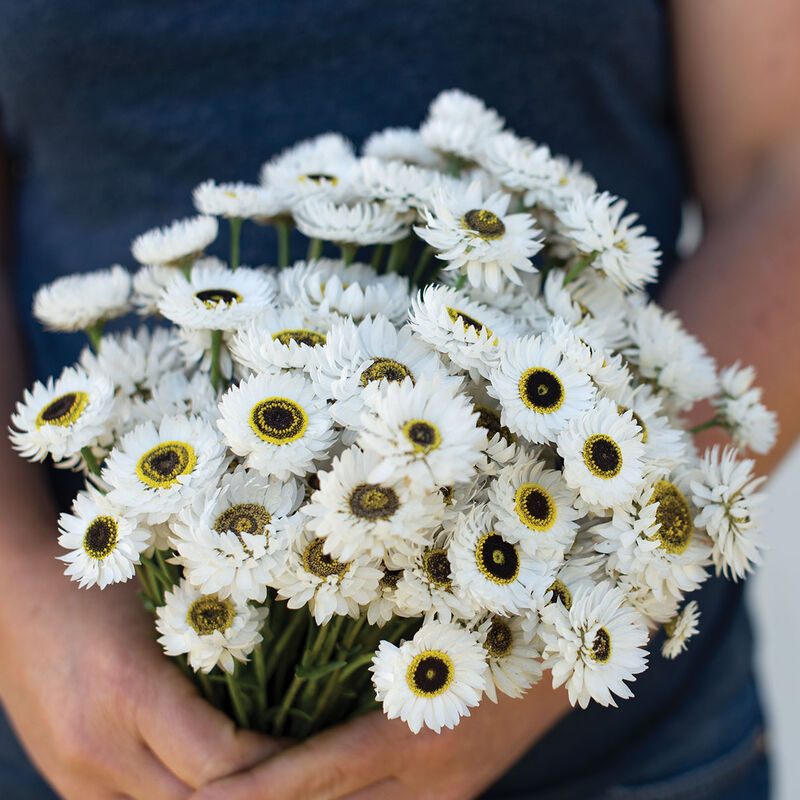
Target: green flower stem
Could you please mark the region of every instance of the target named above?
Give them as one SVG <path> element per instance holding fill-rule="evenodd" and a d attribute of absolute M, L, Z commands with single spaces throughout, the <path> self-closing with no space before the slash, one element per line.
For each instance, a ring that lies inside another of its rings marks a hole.
<path fill-rule="evenodd" d="M 282 735 L 285 722 L 287 715 L 296 695 L 300 689 L 304 680 L 295 675 L 288 689 L 284 695 L 282 702 L 274 720 L 273 729 L 273 735 L 278 737 Z"/>
<path fill-rule="evenodd" d="M 467 276 L 465 272 L 462 272 L 459 276 L 456 282 L 455 286 L 456 290 L 461 290 L 464 286 L 467 280 Z"/>
<path fill-rule="evenodd" d="M 151 579 L 149 572 L 146 565 L 146 559 L 142 559 L 140 563 L 135 566 L 136 575 L 142 587 L 144 595 L 155 608 L 160 604 L 160 599 Z"/>
<path fill-rule="evenodd" d="M 394 243 L 390 250 L 386 269 L 387 273 L 399 272 L 403 272 L 402 268 L 407 257 L 408 251 L 411 241 L 411 236 Z"/>
<path fill-rule="evenodd" d="M 411 284 L 412 288 L 418 287 L 434 252 L 430 246 L 426 246 L 423 250 L 421 254 L 416 267 L 411 278 Z"/>
<path fill-rule="evenodd" d="M 236 719 L 240 727 L 245 729 L 249 727 L 249 721 L 247 712 L 241 692 L 235 676 L 225 672 L 225 679 Z"/>
<path fill-rule="evenodd" d="M 324 627 L 324 637 L 320 636 L 315 644 L 316 652 L 312 651 L 308 666 L 320 666 L 329 663 L 334 650 L 339 640 L 339 634 L 347 617 L 337 616 Z M 300 698 L 300 706 L 305 710 L 316 705 L 318 685 L 314 682 L 309 682 L 306 686 Z M 322 639 L 322 645 L 317 648 L 319 640 Z"/>
<path fill-rule="evenodd" d="M 358 248 L 356 246 L 344 244 L 340 246 L 341 256 L 343 261 L 346 266 L 352 264 L 353 262 Z"/>
<path fill-rule="evenodd" d="M 282 631 L 280 636 L 271 649 L 268 657 L 265 662 L 264 669 L 265 678 L 268 680 L 273 674 L 278 663 L 284 655 L 288 644 L 303 624 L 307 624 L 308 620 L 306 614 L 301 611 L 295 611 Z"/>
<path fill-rule="evenodd" d="M 255 648 L 253 660 L 257 686 L 256 689 L 256 718 L 259 728 L 261 727 L 263 715 L 267 708 L 268 697 L 267 688 L 267 681 L 265 671 L 266 664 L 263 649 L 264 642 L 263 641 Z"/>
<path fill-rule="evenodd" d="M 95 353 L 99 353 L 101 348 L 101 342 L 104 325 L 104 320 L 98 320 L 86 328 L 85 332 Z"/>
<path fill-rule="evenodd" d="M 290 227 L 287 221 L 282 220 L 276 223 L 278 247 L 278 267 L 282 269 L 288 266 L 289 260 L 290 238 Z"/>
<path fill-rule="evenodd" d="M 213 704 L 216 704 L 217 692 L 207 674 L 201 671 L 194 672 L 194 674 L 198 684 L 205 698 Z"/>
<path fill-rule="evenodd" d="M 90 447 L 86 446 L 80 449 L 81 455 L 88 470 L 93 474 L 99 476 L 101 473 L 100 467 Z"/>
<path fill-rule="evenodd" d="M 322 247 L 323 243 L 321 239 L 315 238 L 310 240 L 307 253 L 307 261 L 319 259 L 322 253 Z"/>
<path fill-rule="evenodd" d="M 155 562 L 165 582 L 169 582 L 173 586 L 177 584 L 179 580 L 178 576 L 173 565 L 167 563 L 163 553 L 161 550 L 156 549 L 155 554 Z"/>
<path fill-rule="evenodd" d="M 373 251 L 371 265 L 376 272 L 380 272 L 380 268 L 385 250 L 385 245 L 382 243 L 376 245 Z"/>
<path fill-rule="evenodd" d="M 232 271 L 238 268 L 240 261 L 240 245 L 242 222 L 242 218 L 238 217 L 233 217 L 229 219 L 230 225 L 230 267 Z"/>
<path fill-rule="evenodd" d="M 689 432 L 693 435 L 713 427 L 725 427 L 723 420 L 718 416 L 716 416 L 703 423 L 697 425 L 689 429 Z"/>
<path fill-rule="evenodd" d="M 592 251 L 576 261 L 576 262 L 570 269 L 565 276 L 563 284 L 565 286 L 576 279 L 586 267 L 591 265 L 598 254 L 597 251 Z"/>
<path fill-rule="evenodd" d="M 219 391 L 221 382 L 221 369 L 220 362 L 222 338 L 222 330 L 216 330 L 211 332 L 211 356 L 210 377 L 212 385 L 215 391 Z"/>
<path fill-rule="evenodd" d="M 343 682 L 356 671 L 363 666 L 370 663 L 375 655 L 374 651 L 370 651 L 370 652 L 362 654 L 351 660 L 338 674 L 339 682 Z"/>

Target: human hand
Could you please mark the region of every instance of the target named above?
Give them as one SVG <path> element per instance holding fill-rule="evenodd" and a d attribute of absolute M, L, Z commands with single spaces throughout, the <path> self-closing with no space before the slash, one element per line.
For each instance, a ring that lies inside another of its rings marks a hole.
<path fill-rule="evenodd" d="M 27 574 L 0 604 L 0 639 L 3 643 L 3 656 L 0 660 L 0 696 L 19 736 L 38 768 L 62 797 L 85 799 L 123 797 L 171 800 L 191 796 L 192 789 L 221 776 L 243 769 L 277 752 L 279 743 L 254 733 L 238 730 L 230 719 L 205 701 L 154 641 L 153 617 L 144 610 L 132 584 L 114 586 L 103 590 L 80 590 L 64 577 L 49 547 L 31 547 L 29 564 Z"/>
<path fill-rule="evenodd" d="M 532 688 L 523 699 L 516 700 L 503 696 L 496 705 L 486 700 L 455 728 L 438 734 L 426 729 L 415 736 L 401 720 L 388 720 L 381 712 L 374 712 L 316 736 L 252 768 L 210 784 L 197 792 L 191 800 L 327 800 L 345 798 L 352 800 L 406 800 L 411 797 L 421 800 L 459 800 L 476 796 L 490 785 L 518 759 L 569 707 L 565 691 L 541 684 Z"/>

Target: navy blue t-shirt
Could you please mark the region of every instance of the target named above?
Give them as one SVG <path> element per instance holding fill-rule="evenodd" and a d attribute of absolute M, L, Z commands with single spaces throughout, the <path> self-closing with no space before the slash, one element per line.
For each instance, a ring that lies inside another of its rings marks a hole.
<path fill-rule="evenodd" d="M 669 48 L 664 7 L 654 0 L 548 0 L 507 0 L 501 3 L 407 0 L 403 2 L 256 0 L 146 0 L 113 2 L 33 0 L 24 3 L 0 0 L 0 102 L 7 144 L 16 155 L 18 183 L 14 208 L 15 259 L 12 265 L 16 297 L 39 377 L 56 372 L 77 354 L 81 339 L 42 332 L 29 314 L 35 287 L 62 274 L 131 262 L 128 243 L 143 230 L 192 213 L 191 189 L 204 179 L 255 180 L 261 162 L 297 140 L 333 129 L 360 144 L 370 132 L 388 126 L 418 126 L 432 97 L 445 88 L 458 87 L 481 97 L 506 117 L 509 127 L 583 163 L 601 187 L 626 198 L 662 246 L 666 267 L 672 263 L 685 186 L 671 94 Z M 704 629 L 685 656 L 672 663 L 661 660 L 654 645 L 653 667 L 634 684 L 637 699 L 620 703 L 619 710 L 594 707 L 565 719 L 506 779 L 526 797 L 539 787 L 589 775 L 612 775 L 637 742 L 668 730 L 669 721 L 713 695 L 712 653 L 726 642 L 735 659 L 728 669 L 749 670 L 749 642 L 738 590 L 715 579 L 700 594 Z M 250 226 L 244 241 L 243 261 L 261 264 L 275 252 L 271 231 Z"/>

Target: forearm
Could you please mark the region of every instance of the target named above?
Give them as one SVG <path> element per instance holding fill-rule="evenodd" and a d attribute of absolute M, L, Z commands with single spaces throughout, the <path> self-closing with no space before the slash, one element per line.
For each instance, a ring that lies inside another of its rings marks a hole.
<path fill-rule="evenodd" d="M 757 384 L 764 388 L 764 403 L 779 414 L 780 435 L 774 451 L 758 459 L 758 469 L 764 473 L 776 464 L 800 434 L 800 316 L 797 305 L 800 294 L 800 192 L 800 157 L 785 153 L 764 164 L 745 191 L 706 221 L 705 235 L 698 252 L 679 267 L 663 292 L 662 303 L 678 312 L 688 329 L 702 340 L 721 367 L 737 361 L 756 366 Z M 699 440 L 704 443 L 716 440 L 713 433 Z"/>

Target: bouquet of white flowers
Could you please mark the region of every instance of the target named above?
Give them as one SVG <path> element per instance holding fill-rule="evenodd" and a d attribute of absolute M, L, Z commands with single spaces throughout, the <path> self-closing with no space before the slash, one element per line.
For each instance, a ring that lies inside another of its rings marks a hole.
<path fill-rule="evenodd" d="M 138 578 L 165 653 L 177 659 L 211 702 L 230 712 L 242 727 L 302 737 L 378 705 L 414 729 L 453 727 L 485 695 L 519 697 L 550 669 L 554 686 L 566 684 L 572 704 L 613 704 L 646 667 L 652 629 L 664 626 L 663 656 L 675 658 L 697 630 L 698 606 L 685 600 L 714 570 L 737 581 L 760 559 L 759 480 L 733 447 L 697 454 L 681 414 L 708 398 L 716 410 L 707 424 L 725 427 L 738 447 L 764 453 L 775 439 L 776 420 L 761 404 L 752 369 L 735 365 L 719 372 L 701 344 L 643 292 L 656 279 L 660 253 L 622 200 L 601 191 L 579 165 L 505 129 L 503 119 L 476 98 L 450 90 L 436 97 L 420 130 L 388 129 L 370 136 L 358 157 L 347 139 L 331 133 L 297 144 L 264 164 L 258 185 L 203 183 L 193 193 L 199 215 L 144 234 L 133 241 L 132 254 L 142 266 L 132 277 L 123 267 L 60 279 L 36 293 L 33 312 L 50 330 L 87 332 L 90 342 L 75 365 L 27 392 L 13 416 L 12 444 L 25 457 L 84 472 L 87 485 L 58 523 L 66 574 L 86 588 Z M 278 268 L 239 266 L 243 221 L 277 229 Z M 104 323 L 133 309 L 160 321 L 131 332 L 103 333 Z M 230 261 L 204 254 L 217 236 L 220 216 L 230 223 Z M 309 238 L 307 260 L 288 265 L 293 228 Z"/>

